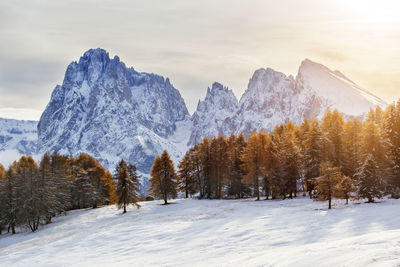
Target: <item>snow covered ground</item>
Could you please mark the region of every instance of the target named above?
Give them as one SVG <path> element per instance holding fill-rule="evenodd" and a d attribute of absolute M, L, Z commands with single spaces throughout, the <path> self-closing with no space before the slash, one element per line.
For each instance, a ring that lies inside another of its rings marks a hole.
<path fill-rule="evenodd" d="M 130 208 L 127 214 L 123 215 L 113 206 L 87 210 L 71 211 L 69 215 L 56 218 L 52 224 L 42 227 L 35 233 L 26 232 L 15 235 L 1 235 L 0 240 L 0 266 L 7 266 L 253 266 L 400 266 L 400 200 L 387 199 L 375 204 L 360 204 L 353 202 L 346 207 L 341 201 L 336 202 L 332 210 L 326 210 L 327 202 L 314 202 L 306 198 L 298 198 L 294 200 L 259 201 L 247 200 L 174 200 L 174 204 L 163 206 L 157 201 L 141 203 L 141 209 Z"/>

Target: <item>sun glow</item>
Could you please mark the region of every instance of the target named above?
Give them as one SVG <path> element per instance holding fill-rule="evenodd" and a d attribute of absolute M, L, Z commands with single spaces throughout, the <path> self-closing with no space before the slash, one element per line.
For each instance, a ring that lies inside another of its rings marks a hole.
<path fill-rule="evenodd" d="M 373 0 L 351 0 L 349 1 L 344 1 L 344 5 L 347 6 L 356 17 L 364 19 L 373 22 L 386 22 L 395 20 L 399 20 L 400 1 L 394 0 L 379 0 L 381 1 Z"/>

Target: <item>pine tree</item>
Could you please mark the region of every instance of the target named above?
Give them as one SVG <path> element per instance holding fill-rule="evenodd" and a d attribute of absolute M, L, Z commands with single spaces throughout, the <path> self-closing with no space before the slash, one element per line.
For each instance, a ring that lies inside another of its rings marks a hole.
<path fill-rule="evenodd" d="M 154 162 L 151 172 L 151 176 L 150 180 L 151 186 L 149 190 L 151 194 L 164 200 L 164 204 L 168 204 L 167 200 L 170 198 L 176 198 L 177 194 L 177 175 L 176 175 L 173 163 L 167 151 L 165 149 L 161 155 L 162 156 L 157 156 Z"/>
<path fill-rule="evenodd" d="M 107 172 L 99 162 L 90 156 L 85 154 L 80 154 L 78 158 L 70 158 L 72 173 L 75 178 L 73 189 L 74 207 L 83 208 L 91 207 L 95 208 L 99 205 L 114 203 L 115 197 L 115 188 L 111 174 Z"/>
<path fill-rule="evenodd" d="M 356 191 L 357 189 L 355 185 L 354 180 L 347 176 L 342 176 L 342 178 L 339 183 L 337 188 L 338 196 L 345 199 L 347 205 L 351 193 Z"/>
<path fill-rule="evenodd" d="M 387 146 L 389 154 L 391 169 L 389 176 L 389 184 L 391 188 L 392 194 L 394 196 L 395 191 L 399 191 L 400 187 L 400 99 L 396 105 L 392 105 L 388 106 L 384 114 L 383 127 L 384 134 L 387 141 Z"/>
<path fill-rule="evenodd" d="M 370 164 L 375 165 L 379 172 L 374 172 L 375 178 L 380 185 L 384 186 L 384 178 L 390 174 L 390 160 L 387 154 L 388 149 L 384 137 L 380 128 L 376 121 L 375 114 L 374 110 L 371 109 L 368 115 L 366 120 L 363 125 L 362 138 L 361 152 L 359 162 L 360 167 L 358 171 L 356 176 L 361 180 L 367 178 L 361 178 L 364 170 L 365 166 L 370 166 L 370 171 L 374 171 L 374 167 L 368 165 Z M 367 161 L 369 163 L 366 165 Z"/>
<path fill-rule="evenodd" d="M 227 170 L 226 170 L 228 162 L 227 161 L 227 145 L 226 138 L 221 134 L 216 138 L 214 137 L 210 139 L 210 150 L 209 148 L 210 156 L 210 167 L 209 169 L 210 173 L 208 187 L 209 185 L 209 191 L 211 198 L 221 198 L 223 194 L 222 190 L 227 174 Z"/>
<path fill-rule="evenodd" d="M 358 176 L 359 180 L 359 185 L 358 192 L 359 196 L 363 198 L 367 198 L 369 203 L 374 201 L 374 197 L 380 198 L 383 194 L 383 182 L 380 173 L 379 165 L 375 160 L 372 154 L 369 154 L 366 158 L 364 163 L 361 168 L 360 172 Z"/>
<path fill-rule="evenodd" d="M 297 181 L 300 177 L 301 173 L 300 166 L 301 156 L 298 143 L 295 134 L 295 127 L 293 123 L 289 122 L 285 124 L 279 134 L 274 133 L 274 137 L 273 140 L 277 147 L 276 157 L 275 161 L 279 163 L 273 167 L 279 169 L 280 188 L 280 192 L 284 200 L 288 194 L 290 198 L 296 196 L 297 190 Z"/>
<path fill-rule="evenodd" d="M 56 196 L 58 187 L 57 189 L 55 182 L 55 177 L 52 172 L 51 160 L 50 156 L 46 153 L 42 158 L 40 162 L 39 169 L 39 179 L 41 191 L 41 206 L 42 212 L 46 220 L 46 224 L 51 222 L 51 218 L 57 214 L 57 209 L 59 200 Z"/>
<path fill-rule="evenodd" d="M 302 159 L 300 162 L 300 167 L 299 165 L 300 170 L 300 174 L 302 178 L 302 182 L 301 187 L 302 185 L 303 196 L 305 196 L 307 191 L 306 167 L 305 157 L 306 147 L 306 136 L 307 136 L 310 129 L 310 122 L 308 118 L 306 118 L 308 117 L 304 118 L 303 122 L 297 129 L 295 133 L 297 138 L 300 150 L 300 152 Z"/>
<path fill-rule="evenodd" d="M 313 118 L 310 122 L 310 128 L 306 135 L 306 139 L 304 141 L 304 145 L 305 149 L 304 154 L 305 168 L 305 172 L 306 186 L 309 193 L 310 198 L 312 198 L 312 192 L 314 188 L 313 182 L 313 178 L 320 176 L 320 165 L 322 162 L 323 151 L 322 142 L 322 134 L 317 120 Z"/>
<path fill-rule="evenodd" d="M 338 192 L 339 187 L 338 185 L 343 178 L 343 176 L 340 171 L 340 167 L 333 167 L 332 163 L 328 162 L 323 162 L 321 165 L 321 177 L 315 178 L 316 184 L 315 188 L 318 194 L 318 198 L 322 200 L 328 200 L 328 208 L 331 209 L 331 202 L 332 198 L 336 196 L 340 196 L 340 192 Z"/>
<path fill-rule="evenodd" d="M 58 154 L 58 153 L 54 152 L 50 157 L 51 163 L 51 174 L 55 184 L 56 190 L 55 196 L 57 200 L 55 210 L 57 214 L 63 213 L 73 208 L 73 203 L 72 196 L 73 182 L 72 167 L 67 157 Z"/>
<path fill-rule="evenodd" d="M 38 167 L 32 157 L 22 156 L 17 165 L 16 175 L 17 205 L 18 208 L 17 213 L 17 218 L 18 218 L 31 229 L 32 232 L 36 231 L 39 227 L 40 221 L 44 216 L 43 211 L 42 194 L 43 192 L 40 186 L 39 178 Z"/>
<path fill-rule="evenodd" d="M 133 204 L 138 208 L 141 206 L 137 203 L 139 198 L 138 195 L 138 181 L 139 177 L 136 172 L 136 167 L 130 164 L 130 169 L 124 160 L 121 160 L 117 167 L 118 174 L 117 175 L 118 184 L 117 187 L 117 205 L 119 209 L 123 208 L 123 213 L 126 213 L 126 205 Z"/>
<path fill-rule="evenodd" d="M 359 168 L 359 161 L 361 149 L 362 122 L 357 119 L 350 119 L 345 123 L 344 130 L 344 143 L 345 151 L 344 149 L 345 157 L 342 169 L 343 173 L 353 179 L 355 179 L 356 170 Z"/>
<path fill-rule="evenodd" d="M 183 193 L 185 194 L 185 198 L 189 198 L 189 195 L 194 195 L 197 191 L 197 184 L 195 180 L 196 178 L 195 172 L 195 168 L 191 159 L 191 151 L 188 151 L 179 163 L 178 168 L 178 190 Z"/>
<path fill-rule="evenodd" d="M 212 159 L 210 150 L 211 146 L 211 142 L 209 137 L 205 137 L 202 142 L 198 144 L 198 149 L 196 153 L 197 159 L 199 161 L 199 165 L 200 173 L 199 171 L 200 179 L 200 196 L 201 198 L 205 197 L 209 199 L 211 199 L 212 195 L 212 182 L 211 173 Z"/>
<path fill-rule="evenodd" d="M 227 141 L 228 147 L 228 155 L 227 159 L 228 161 L 227 166 L 228 195 L 233 196 L 237 198 L 242 198 L 250 193 L 250 189 L 242 181 L 245 174 L 240 166 L 244 164 L 242 163 L 241 156 L 246 146 L 246 142 L 243 134 L 237 135 L 231 134 Z"/>
<path fill-rule="evenodd" d="M 254 193 L 259 201 L 260 199 L 260 184 L 264 177 L 267 177 L 267 173 L 269 169 L 268 163 L 267 150 L 266 150 L 269 145 L 271 141 L 271 137 L 264 131 L 257 132 L 253 132 L 248 140 L 247 145 L 242 154 L 241 159 L 243 163 L 242 167 L 246 174 L 243 178 L 243 182 L 246 184 L 252 185 L 254 189 Z"/>
<path fill-rule="evenodd" d="M 342 166 L 344 161 L 344 144 L 343 146 L 344 123 L 342 115 L 341 115 L 336 108 L 332 113 L 329 109 L 322 120 L 321 126 L 321 130 L 323 134 L 322 142 L 324 154 L 324 160 L 327 161 L 327 160 L 331 161 L 334 166 Z"/>
<path fill-rule="evenodd" d="M 2 212 L 2 225 L 8 225 L 8 232 L 12 231 L 12 235 L 16 233 L 15 228 L 20 222 L 17 217 L 18 205 L 17 200 L 19 196 L 17 194 L 16 172 L 17 168 L 17 163 L 18 162 L 14 161 L 7 170 L 5 174 L 4 196 L 5 200 L 4 207 L 4 213 Z"/>
<path fill-rule="evenodd" d="M 199 198 L 201 199 L 205 197 L 206 195 L 205 189 L 206 187 L 206 180 L 204 176 L 204 172 L 202 156 L 202 151 L 201 147 L 204 145 L 200 142 L 199 142 L 194 145 L 194 146 L 190 148 L 188 152 L 189 160 L 190 164 L 188 165 L 192 168 L 191 172 L 192 180 L 194 184 L 193 189 L 194 190 L 193 195 L 197 192 L 199 193 Z"/>
<path fill-rule="evenodd" d="M 73 191 L 72 195 L 73 207 L 78 209 L 87 208 L 93 206 L 95 206 L 94 202 L 97 198 L 95 189 L 91 181 L 90 177 L 85 169 L 81 168 L 76 168 L 73 172 L 74 172 L 75 180 L 73 186 Z"/>

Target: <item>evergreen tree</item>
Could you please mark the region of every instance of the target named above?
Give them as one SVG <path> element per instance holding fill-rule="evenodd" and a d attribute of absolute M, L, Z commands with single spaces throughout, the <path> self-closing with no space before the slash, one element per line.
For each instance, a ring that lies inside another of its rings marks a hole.
<path fill-rule="evenodd" d="M 306 118 L 308 117 L 304 118 L 303 122 L 297 129 L 295 133 L 297 138 L 300 150 L 300 152 L 302 159 L 300 162 L 300 167 L 299 165 L 300 170 L 300 174 L 302 179 L 302 185 L 301 183 L 303 194 L 305 197 L 307 190 L 306 167 L 305 157 L 306 147 L 306 138 L 310 129 L 310 122 L 308 118 Z"/>
<path fill-rule="evenodd" d="M 332 113 L 329 109 L 326 113 L 323 119 L 322 118 L 321 129 L 323 136 L 322 143 L 324 155 L 324 160 L 330 160 L 334 166 L 342 166 L 344 162 L 344 144 L 343 146 L 344 123 L 342 115 L 341 115 L 336 108 Z"/>
<path fill-rule="evenodd" d="M 386 143 L 387 145 L 391 168 L 389 175 L 389 180 L 388 182 L 391 188 L 392 194 L 400 189 L 400 99 L 396 105 L 390 105 L 386 110 L 384 116 L 383 129 L 385 137 L 387 141 Z"/>
<path fill-rule="evenodd" d="M 280 131 L 280 135 L 274 134 L 273 141 L 276 143 L 278 150 L 275 154 L 276 154 L 278 165 L 280 175 L 280 190 L 281 194 L 284 199 L 289 195 L 290 199 L 291 197 L 296 196 L 297 190 L 297 180 L 300 178 L 301 174 L 300 166 L 301 156 L 298 143 L 295 134 L 295 126 L 290 122 L 283 126 L 282 131 Z"/>
<path fill-rule="evenodd" d="M 344 143 L 345 151 L 344 149 L 345 156 L 342 170 L 344 174 L 354 179 L 355 179 L 356 170 L 359 168 L 359 162 L 361 147 L 362 121 L 356 119 L 350 119 L 345 123 L 344 130 Z"/>
<path fill-rule="evenodd" d="M 136 167 L 133 165 L 128 166 L 124 160 L 121 160 L 117 167 L 118 172 L 117 177 L 118 182 L 117 189 L 117 195 L 118 203 L 117 205 L 120 210 L 123 206 L 124 212 L 122 213 L 126 213 L 126 205 L 133 204 L 138 208 L 141 206 L 137 203 L 138 201 L 138 183 L 139 177 L 136 172 Z"/>
<path fill-rule="evenodd" d="M 97 160 L 86 154 L 80 154 L 78 158 L 70 157 L 70 162 L 73 176 L 75 177 L 74 185 L 72 190 L 72 194 L 74 207 L 81 208 L 86 208 L 91 207 L 95 208 L 99 205 L 110 204 L 115 200 L 115 188 L 111 174 L 106 171 Z"/>
<path fill-rule="evenodd" d="M 383 194 L 383 182 L 380 173 L 379 165 L 375 160 L 372 154 L 369 154 L 366 158 L 364 163 L 361 168 L 360 172 L 358 176 L 359 180 L 359 185 L 358 192 L 359 196 L 363 198 L 367 198 L 369 203 L 374 201 L 374 197 L 380 198 Z"/>
<path fill-rule="evenodd" d="M 228 154 L 227 158 L 228 162 L 227 171 L 228 193 L 229 196 L 233 196 L 237 198 L 242 198 L 246 195 L 249 195 L 250 191 L 247 185 L 242 182 L 243 178 L 245 174 L 241 167 L 243 165 L 243 161 L 241 160 L 241 156 L 246 146 L 246 142 L 243 134 L 237 135 L 231 134 L 227 141 L 228 147 Z"/>
<path fill-rule="evenodd" d="M 16 174 L 16 187 L 17 195 L 16 193 L 17 205 L 17 217 L 20 221 L 28 226 L 31 230 L 33 232 L 37 230 L 39 226 L 40 222 L 44 215 L 43 212 L 43 205 L 42 198 L 43 190 L 40 186 L 38 167 L 32 157 L 22 156 L 17 165 Z"/>
<path fill-rule="evenodd" d="M 189 195 L 194 195 L 197 191 L 197 184 L 195 180 L 196 178 L 195 172 L 195 168 L 194 168 L 190 151 L 188 151 L 179 163 L 178 168 L 178 190 L 183 193 L 185 194 L 185 198 L 189 198 Z"/>
<path fill-rule="evenodd" d="M 51 165 L 51 175 L 55 185 L 56 189 L 55 195 L 56 201 L 55 210 L 57 214 L 63 213 L 73 208 L 73 204 L 72 196 L 73 182 L 74 182 L 72 172 L 72 167 L 67 157 L 58 154 L 58 153 L 54 152 L 50 157 Z"/>
<path fill-rule="evenodd" d="M 206 191 L 205 193 L 206 185 L 206 179 L 204 169 L 205 168 L 203 164 L 202 155 L 202 149 L 203 143 L 199 142 L 198 142 L 191 148 L 190 148 L 188 152 L 190 161 L 189 167 L 190 165 L 192 168 L 191 174 L 193 179 L 195 191 L 199 192 L 199 198 L 201 199 L 205 197 L 206 197 Z"/>
<path fill-rule="evenodd" d="M 82 168 L 77 168 L 73 171 L 75 179 L 73 186 L 73 191 L 72 195 L 73 207 L 78 209 L 87 208 L 95 205 L 94 201 L 97 199 L 96 192 L 87 171 Z"/>
<path fill-rule="evenodd" d="M 209 182 L 211 197 L 214 198 L 221 198 L 223 194 L 222 190 L 227 174 L 227 167 L 228 163 L 227 152 L 227 145 L 226 138 L 221 134 L 216 138 L 211 138 L 210 151 L 210 155 L 211 159 L 210 164 L 210 182 Z"/>
<path fill-rule="evenodd" d="M 149 191 L 151 194 L 164 200 L 164 204 L 168 204 L 167 200 L 170 198 L 175 198 L 177 195 L 177 175 L 176 175 L 173 163 L 167 151 L 165 149 L 161 156 L 157 156 L 153 165 L 151 172 L 151 176 L 150 181 L 151 185 Z"/>
<path fill-rule="evenodd" d="M 8 232 L 12 231 L 12 235 L 16 233 L 15 228 L 20 222 L 17 217 L 18 205 L 17 201 L 18 197 L 17 192 L 16 178 L 17 162 L 14 161 L 9 167 L 5 173 L 4 196 L 5 201 L 4 204 L 4 210 L 2 213 L 2 225 L 8 225 Z"/>
<path fill-rule="evenodd" d="M 363 168 L 369 164 L 375 165 L 379 172 L 373 173 L 377 176 L 376 178 L 383 187 L 384 178 L 390 175 L 390 159 L 386 153 L 387 149 L 387 144 L 381 130 L 376 122 L 374 110 L 371 109 L 368 115 L 366 120 L 363 124 L 363 126 L 361 152 L 359 160 L 359 169 L 356 176 L 360 179 L 363 172 Z M 374 169 L 370 165 L 371 171 Z M 367 161 L 369 163 L 366 165 Z"/>
<path fill-rule="evenodd" d="M 322 142 L 322 134 L 317 120 L 313 118 L 310 122 L 310 128 L 306 135 L 306 140 L 305 138 L 304 145 L 305 149 L 304 151 L 305 171 L 306 187 L 309 194 L 310 198 L 312 198 L 312 192 L 314 188 L 313 182 L 313 178 L 320 176 L 320 165 L 322 162 L 323 151 Z"/>
<path fill-rule="evenodd" d="M 201 198 L 205 197 L 211 199 L 212 197 L 212 183 L 211 172 L 212 160 L 210 148 L 211 148 L 211 143 L 210 138 L 206 137 L 205 137 L 202 142 L 198 144 L 198 151 L 196 152 L 197 160 L 199 161 L 200 189 L 200 196 Z"/>
<path fill-rule="evenodd" d="M 259 201 L 260 197 L 260 184 L 264 177 L 267 177 L 267 173 L 269 169 L 269 162 L 266 161 L 271 157 L 267 157 L 267 148 L 271 142 L 271 138 L 264 130 L 259 132 L 253 132 L 248 140 L 247 145 L 242 154 L 241 159 L 243 163 L 242 167 L 246 174 L 243 178 L 243 182 L 246 184 L 252 185 L 254 189 L 254 193 Z"/>
<path fill-rule="evenodd" d="M 337 191 L 339 192 L 339 197 L 343 198 L 346 200 L 346 204 L 348 204 L 348 201 L 350 197 L 350 193 L 354 192 L 357 190 L 355 186 L 354 180 L 347 176 L 342 176 L 342 178 L 339 183 Z"/>
<path fill-rule="evenodd" d="M 42 212 L 46 220 L 46 224 L 51 222 L 51 218 L 57 214 L 57 208 L 59 205 L 57 195 L 57 189 L 55 182 L 56 177 L 53 175 L 50 156 L 46 153 L 42 158 L 40 162 L 39 169 L 39 180 L 42 193 L 41 194 L 41 204 Z"/>

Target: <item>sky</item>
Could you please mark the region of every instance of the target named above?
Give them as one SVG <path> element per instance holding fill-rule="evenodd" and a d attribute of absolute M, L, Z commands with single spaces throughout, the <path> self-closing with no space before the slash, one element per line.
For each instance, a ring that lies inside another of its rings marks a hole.
<path fill-rule="evenodd" d="M 287 74 L 296 75 L 301 61 L 307 58 L 323 64 L 332 69 L 338 69 L 355 82 L 390 103 L 400 98 L 400 1 L 394 0 L 369 1 L 365 0 L 289 0 L 271 1 L 249 0 L 245 1 L 225 0 L 180 1 L 176 0 L 148 0 L 144 1 L 128 0 L 89 1 L 85 0 L 41 0 L 1 0 L 0 5 L 0 117 L 23 119 L 38 119 L 48 102 L 55 86 L 62 83 L 66 68 L 70 62 L 78 60 L 87 49 L 100 47 L 108 51 L 111 57 L 118 55 L 123 62 L 139 71 L 156 73 L 168 77 L 184 98 L 190 113 L 195 110 L 198 100 L 205 97 L 207 87 L 217 81 L 232 89 L 238 99 L 243 94 L 252 75 L 256 69 L 269 67 Z"/>

